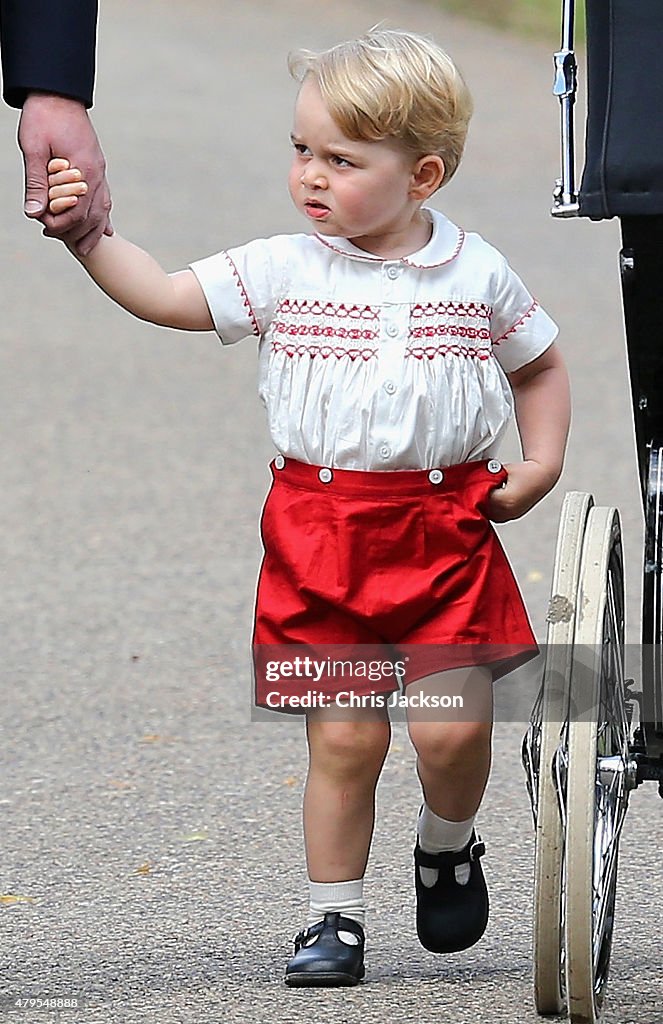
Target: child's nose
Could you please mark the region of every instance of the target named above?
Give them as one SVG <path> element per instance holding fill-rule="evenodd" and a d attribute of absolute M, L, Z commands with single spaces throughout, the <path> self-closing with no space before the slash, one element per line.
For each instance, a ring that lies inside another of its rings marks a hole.
<path fill-rule="evenodd" d="M 320 165 L 311 159 L 307 164 L 301 176 L 301 182 L 305 187 L 325 188 L 327 185 L 327 179 Z"/>

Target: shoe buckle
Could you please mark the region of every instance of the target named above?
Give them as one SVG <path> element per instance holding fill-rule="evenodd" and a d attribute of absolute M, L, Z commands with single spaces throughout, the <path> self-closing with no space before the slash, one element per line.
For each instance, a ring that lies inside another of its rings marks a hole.
<path fill-rule="evenodd" d="M 485 844 L 479 835 L 470 848 L 470 861 L 475 861 L 485 855 Z"/>
<path fill-rule="evenodd" d="M 316 923 L 316 924 L 303 929 L 296 935 L 294 940 L 295 948 L 295 952 L 299 952 L 299 950 L 307 944 L 309 939 L 317 939 L 322 931 L 321 922 Z"/>

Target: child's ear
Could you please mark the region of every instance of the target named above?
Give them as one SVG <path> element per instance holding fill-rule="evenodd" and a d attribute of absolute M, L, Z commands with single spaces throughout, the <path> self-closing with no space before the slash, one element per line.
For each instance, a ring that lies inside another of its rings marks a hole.
<path fill-rule="evenodd" d="M 418 160 L 413 168 L 410 194 L 412 198 L 420 201 L 426 199 L 436 191 L 442 184 L 444 180 L 445 168 L 442 158 L 436 154 L 428 154 Z"/>

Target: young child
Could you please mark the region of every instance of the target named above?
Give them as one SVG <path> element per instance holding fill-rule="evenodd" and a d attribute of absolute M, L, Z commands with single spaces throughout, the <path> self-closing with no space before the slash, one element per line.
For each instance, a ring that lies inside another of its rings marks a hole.
<path fill-rule="evenodd" d="M 504 522 L 522 516 L 553 487 L 561 471 L 569 419 L 568 384 L 553 324 L 500 254 L 476 234 L 467 234 L 425 203 L 457 171 L 471 114 L 471 98 L 450 57 L 428 39 L 400 31 L 376 30 L 320 54 L 304 52 L 290 59 L 291 72 L 299 81 L 292 134 L 291 198 L 312 227 L 312 233 L 261 239 L 195 263 L 169 276 L 148 255 L 116 234 L 105 238 L 80 262 L 105 292 L 137 317 L 172 328 L 216 332 L 225 345 L 250 337 L 258 338 L 259 386 L 277 455 L 262 521 L 265 554 L 258 587 L 254 636 L 257 705 L 301 712 L 315 677 L 315 695 L 306 712 L 309 765 L 303 810 L 310 897 L 309 926 L 297 936 L 285 980 L 292 986 L 356 984 L 364 976 L 364 876 L 374 822 L 374 794 L 391 735 L 386 700 L 398 683 L 386 662 L 380 681 L 356 673 L 349 702 L 347 678 L 337 679 L 331 659 L 279 659 L 279 652 L 343 651 L 354 666 L 362 652 L 388 649 L 402 668 L 408 718 L 423 794 L 414 856 L 418 936 L 434 953 L 461 950 L 477 942 L 487 925 L 488 897 L 480 862 L 484 847 L 473 827 L 491 766 L 492 680 L 537 650 L 518 588 L 489 520 Z M 68 210 L 87 189 L 79 170 L 56 158 L 50 165 L 50 206 L 54 214 Z M 451 694 L 468 694 L 484 710 L 470 721 L 420 711 Z M 504 467 L 493 458 L 515 405 L 523 460 Z"/>

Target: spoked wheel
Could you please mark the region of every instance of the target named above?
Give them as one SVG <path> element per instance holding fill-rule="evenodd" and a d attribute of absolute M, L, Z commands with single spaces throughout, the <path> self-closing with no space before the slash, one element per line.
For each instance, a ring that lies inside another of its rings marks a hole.
<path fill-rule="evenodd" d="M 534 961 L 535 1006 L 540 1014 L 560 1014 L 565 1010 L 562 881 L 564 833 L 560 809 L 565 803 L 565 793 L 558 790 L 565 781 L 564 773 L 554 772 L 555 759 L 568 716 L 569 695 L 581 554 L 588 514 L 593 502 L 591 495 L 579 492 L 568 492 L 562 505 L 553 573 L 546 642 L 546 654 L 541 687 L 523 745 L 523 761 L 528 777 L 528 786 L 535 820 Z"/>
<path fill-rule="evenodd" d="M 593 1024 L 598 1020 L 607 982 L 613 931 L 619 837 L 634 781 L 629 754 L 629 728 L 625 703 L 624 667 L 624 589 L 620 519 L 615 508 L 592 508 L 589 514 L 583 548 L 571 685 L 568 736 L 565 865 L 565 968 L 569 1018 L 576 1024 Z"/>
<path fill-rule="evenodd" d="M 643 685 L 644 694 L 643 719 L 645 735 L 651 744 L 652 733 L 663 732 L 663 446 L 653 441 L 649 447 L 649 457 L 645 515 L 645 550 L 642 606 L 643 610 L 642 635 L 644 663 L 643 674 L 647 680 L 647 685 Z"/>

